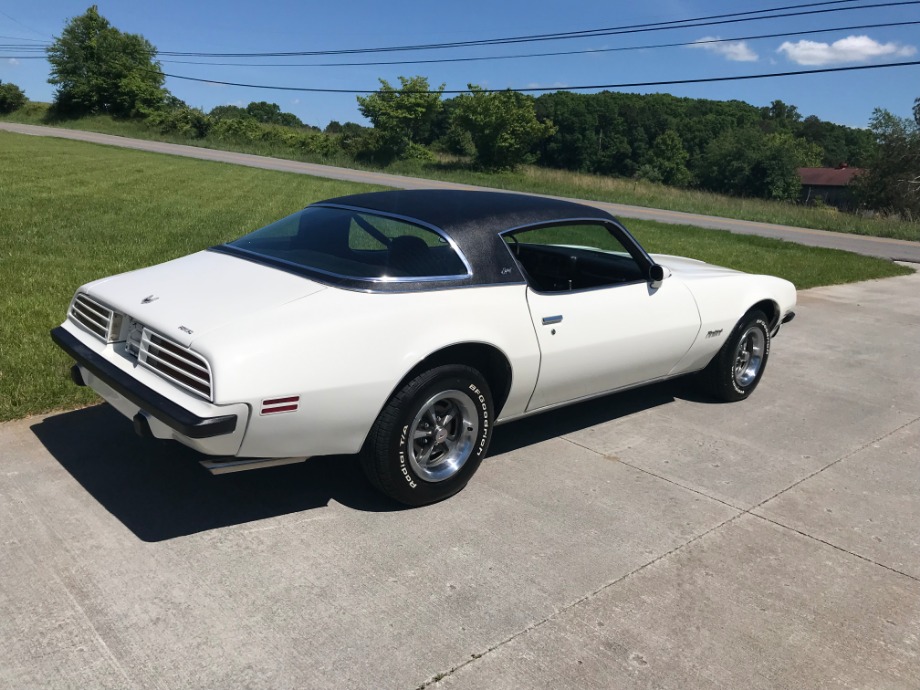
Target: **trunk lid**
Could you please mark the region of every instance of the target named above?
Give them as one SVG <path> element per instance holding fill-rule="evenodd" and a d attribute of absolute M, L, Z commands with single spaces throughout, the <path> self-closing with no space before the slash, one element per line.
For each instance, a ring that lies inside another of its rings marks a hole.
<path fill-rule="evenodd" d="M 324 286 L 308 279 L 277 269 L 217 252 L 204 251 L 161 264 L 100 280 L 86 286 L 85 291 L 103 303 L 187 347 L 198 337 L 231 321 L 258 312 L 267 311 L 323 290 Z"/>

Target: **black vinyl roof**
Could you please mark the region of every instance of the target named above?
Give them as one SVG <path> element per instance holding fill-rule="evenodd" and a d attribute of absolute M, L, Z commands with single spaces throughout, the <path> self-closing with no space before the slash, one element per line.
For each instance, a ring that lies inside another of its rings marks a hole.
<path fill-rule="evenodd" d="M 615 220 L 610 214 L 597 208 L 569 201 L 523 194 L 487 191 L 430 189 L 426 190 L 402 190 L 349 195 L 318 202 L 324 204 L 351 206 L 415 219 L 442 229 L 459 244 L 463 244 L 470 234 L 494 234 L 513 228 L 540 223 L 579 218 L 595 218 L 603 220 Z"/>
<path fill-rule="evenodd" d="M 593 207 L 573 202 L 523 194 L 487 191 L 432 190 L 402 190 L 349 195 L 317 202 L 318 206 L 343 206 L 398 216 L 438 228 L 451 239 L 470 264 L 473 273 L 468 279 L 445 281 L 444 285 L 429 282 L 416 284 L 380 285 L 379 290 L 411 290 L 463 285 L 487 285 L 525 282 L 516 263 L 500 235 L 503 231 L 533 225 L 579 219 L 587 219 L 611 222 L 616 221 L 609 213 Z"/>

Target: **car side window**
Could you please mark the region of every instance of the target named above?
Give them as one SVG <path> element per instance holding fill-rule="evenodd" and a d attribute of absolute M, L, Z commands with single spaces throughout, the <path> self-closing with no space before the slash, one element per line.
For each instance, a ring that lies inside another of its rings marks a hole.
<path fill-rule="evenodd" d="M 312 206 L 225 245 L 306 269 L 348 278 L 378 280 L 451 279 L 469 276 L 469 269 L 454 247 L 440 234 L 432 229 L 396 218 L 345 208 Z"/>
<path fill-rule="evenodd" d="M 520 266 L 531 288 L 543 292 L 574 291 L 646 280 L 645 271 L 606 224 L 587 222 L 555 225 L 522 229 L 502 236 Z"/>
<path fill-rule="evenodd" d="M 349 227 L 348 240 L 348 247 L 353 250 L 385 250 L 394 239 L 407 236 L 416 237 L 423 241 L 427 247 L 431 248 L 448 245 L 444 239 L 430 230 L 396 219 L 358 213 L 354 213 Z"/>

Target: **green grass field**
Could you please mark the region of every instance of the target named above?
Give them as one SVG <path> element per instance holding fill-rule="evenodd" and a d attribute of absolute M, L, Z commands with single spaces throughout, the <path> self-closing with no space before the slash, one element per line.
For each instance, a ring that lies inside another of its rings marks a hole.
<path fill-rule="evenodd" d="M 237 237 L 319 199 L 373 189 L 368 186 L 59 140 L 0 133 L 0 378 L 0 421 L 93 401 L 93 393 L 74 387 L 67 378 L 68 360 L 51 342 L 47 331 L 61 321 L 77 286 L 103 276 L 165 261 Z"/>
<path fill-rule="evenodd" d="M 399 161 L 386 168 L 384 172 L 479 185 L 503 189 L 612 202 L 700 214 L 865 235 L 920 241 L 920 223 L 885 217 L 869 217 L 839 212 L 832 207 L 807 207 L 791 203 L 732 197 L 699 190 L 682 189 L 640 180 L 626 179 L 529 166 L 513 172 L 494 173 L 474 171 L 460 163 L 445 160 L 441 162 Z M 212 138 L 194 139 L 157 132 L 140 121 L 114 119 L 109 116 L 89 116 L 79 119 L 52 122 L 54 126 L 99 132 L 109 134 L 285 158 L 323 164 L 372 170 L 378 169 L 358 164 L 343 153 L 331 158 L 294 152 L 283 147 L 264 143 L 222 141 Z M 36 102 L 0 119 L 38 125 L 46 124 L 47 104 Z"/>
<path fill-rule="evenodd" d="M 315 200 L 374 188 L 362 185 L 49 138 L 39 138 L 0 132 L 0 421 L 92 402 L 93 394 L 72 385 L 67 376 L 69 359 L 50 342 L 48 330 L 62 321 L 75 288 L 89 280 L 171 259 L 230 239 L 279 218 Z M 801 288 L 897 275 L 910 272 L 890 262 L 748 236 L 648 222 L 634 222 L 629 225 L 650 251 L 682 254 L 748 271 L 778 274 L 795 282 Z"/>

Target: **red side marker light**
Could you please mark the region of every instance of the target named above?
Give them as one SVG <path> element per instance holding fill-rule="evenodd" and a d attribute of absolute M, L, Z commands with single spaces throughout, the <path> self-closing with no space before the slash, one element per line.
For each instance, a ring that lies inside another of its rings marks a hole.
<path fill-rule="evenodd" d="M 299 407 L 300 396 L 291 396 L 279 398 L 267 399 L 262 401 L 260 414 L 263 415 L 296 411 Z"/>

